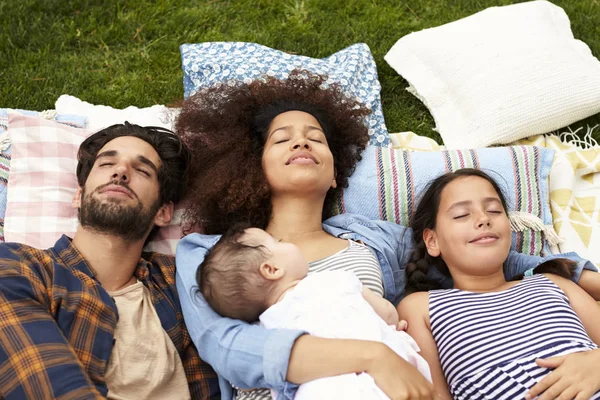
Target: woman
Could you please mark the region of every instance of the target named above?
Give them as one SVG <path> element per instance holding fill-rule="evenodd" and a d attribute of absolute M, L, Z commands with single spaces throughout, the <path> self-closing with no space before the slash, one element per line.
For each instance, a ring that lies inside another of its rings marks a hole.
<path fill-rule="evenodd" d="M 277 239 L 296 244 L 310 263 L 310 272 L 332 269 L 352 270 L 365 285 L 397 305 L 404 293 L 405 276 L 404 267 L 411 252 L 411 234 L 403 227 L 389 222 L 373 221 L 354 215 L 341 215 L 330 218 L 338 191 L 345 186 L 368 141 L 364 118 L 369 112 L 364 106 L 343 94 L 339 87 L 332 85 L 324 89 L 325 78 L 296 70 L 285 80 L 268 78 L 247 84 L 225 85 L 202 91 L 185 101 L 176 128 L 193 151 L 195 161 L 184 219 L 191 228 L 201 227 L 209 235 L 223 234 L 232 223 L 243 222 L 265 230 Z M 232 399 L 230 383 L 241 388 L 272 388 L 291 399 L 298 384 L 322 377 L 354 372 L 368 372 L 390 398 L 433 398 L 433 389 L 417 371 L 385 346 L 369 342 L 315 338 L 298 331 L 272 330 L 220 317 L 210 309 L 194 287 L 196 270 L 207 251 L 219 237 L 193 233 L 182 240 L 177 251 L 177 284 L 188 329 L 203 359 L 212 365 L 221 377 L 223 399 Z M 538 264 L 542 259 L 511 253 L 512 274 L 518 274 Z M 247 393 L 240 391 L 237 398 L 244 398 Z"/>

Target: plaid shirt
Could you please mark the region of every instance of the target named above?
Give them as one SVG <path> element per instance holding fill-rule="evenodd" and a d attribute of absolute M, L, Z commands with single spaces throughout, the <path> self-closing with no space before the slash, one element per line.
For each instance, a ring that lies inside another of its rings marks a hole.
<path fill-rule="evenodd" d="M 118 318 L 115 302 L 94 277 L 95 273 L 64 234 L 51 249 L 41 250 L 17 243 L 0 244 L 0 398 L 13 399 L 91 399 L 106 396 L 108 391 L 104 375 L 113 346 L 113 336 Z M 175 284 L 175 271 L 174 258 L 156 253 L 143 253 L 134 274 L 149 290 L 163 328 L 173 342 L 181 357 L 193 399 L 220 398 L 217 376 L 211 367 L 200 359 L 185 327 Z"/>

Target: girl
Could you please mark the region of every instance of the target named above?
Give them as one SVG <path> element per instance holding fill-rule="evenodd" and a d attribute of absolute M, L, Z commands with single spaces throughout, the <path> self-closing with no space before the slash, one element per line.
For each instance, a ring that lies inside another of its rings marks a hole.
<path fill-rule="evenodd" d="M 572 263 L 563 259 L 552 260 L 525 272 L 523 281 L 506 281 L 503 269 L 511 245 L 511 235 L 505 200 L 496 182 L 485 173 L 472 169 L 464 169 L 435 178 L 423 195 L 412 222 L 415 250 L 407 271 L 409 290 L 434 289 L 409 295 L 398 306 L 400 317 L 408 321 L 408 333 L 415 338 L 430 366 L 436 390 L 443 399 L 515 399 L 538 394 L 539 388 L 529 393 L 529 389 L 552 372 L 536 359 L 585 352 L 593 353 L 594 358 L 585 358 L 586 362 L 600 362 L 598 346 L 600 339 L 600 306 L 587 293 L 569 280 Z M 544 398 L 584 399 L 600 397 L 600 373 L 588 375 L 586 382 L 575 384 L 560 380 L 556 371 Z M 453 277 L 454 289 L 436 289 L 435 284 L 423 279 L 430 267 Z"/>

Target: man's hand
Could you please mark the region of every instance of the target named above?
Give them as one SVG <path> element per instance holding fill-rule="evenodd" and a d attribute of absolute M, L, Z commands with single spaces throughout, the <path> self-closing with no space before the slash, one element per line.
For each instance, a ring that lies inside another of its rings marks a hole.
<path fill-rule="evenodd" d="M 532 399 L 539 395 L 539 400 L 566 399 L 587 400 L 600 389 L 600 370 L 598 367 L 600 364 L 600 349 L 596 350 L 574 353 L 568 355 L 536 360 L 537 365 L 541 367 L 555 369 L 553 371 L 530 389 L 526 396 L 527 400 Z"/>
<path fill-rule="evenodd" d="M 434 399 L 435 395 L 433 385 L 413 366 L 399 356 L 388 347 L 382 344 L 372 360 L 366 371 L 375 381 L 378 386 L 393 400 L 421 400 Z"/>

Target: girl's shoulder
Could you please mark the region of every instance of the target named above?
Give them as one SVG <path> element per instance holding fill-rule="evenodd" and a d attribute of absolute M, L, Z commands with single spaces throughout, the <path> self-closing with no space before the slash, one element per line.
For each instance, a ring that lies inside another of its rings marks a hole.
<path fill-rule="evenodd" d="M 574 290 L 573 287 L 575 287 L 575 290 L 579 289 L 577 285 L 573 282 L 560 276 L 550 273 L 541 273 L 540 276 L 542 276 L 553 283 L 567 295 Z"/>
<path fill-rule="evenodd" d="M 397 309 L 400 314 L 415 314 L 413 313 L 428 314 L 429 312 L 429 292 L 416 292 L 408 295 L 403 298 L 398 305 Z"/>

